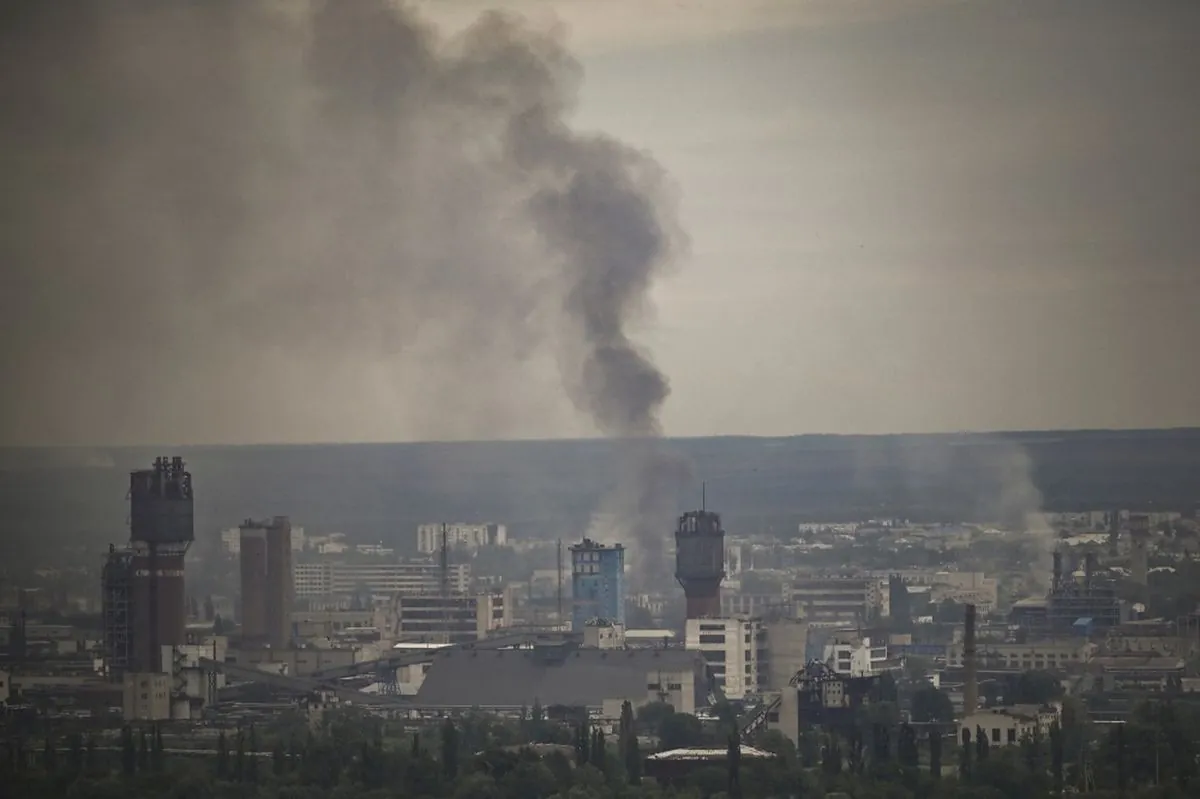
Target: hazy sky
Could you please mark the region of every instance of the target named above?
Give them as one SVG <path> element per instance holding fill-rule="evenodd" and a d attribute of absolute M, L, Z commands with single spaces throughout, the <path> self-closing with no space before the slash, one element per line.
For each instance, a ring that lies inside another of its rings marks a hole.
<path fill-rule="evenodd" d="M 1036 428 L 1200 425 L 1200 375 L 1194 350 L 1200 335 L 1200 86 L 1200 3 L 1049 0 L 780 2 L 615 0 L 429 1 L 418 4 L 437 25 L 458 29 L 487 7 L 513 8 L 539 21 L 560 20 L 585 71 L 575 122 L 651 152 L 675 182 L 690 248 L 653 288 L 654 311 L 636 331 L 672 383 L 662 420 L 669 435 L 915 432 Z M 340 373 L 306 367 L 304 358 L 248 360 L 190 371 L 187 358 L 158 379 L 178 387 L 168 408 L 147 399 L 122 413 L 104 399 L 111 376 L 98 369 L 6 380 L 2 443 L 193 443 L 580 435 L 594 430 L 563 395 L 552 358 L 521 360 L 521 401 L 487 413 L 488 393 L 508 379 L 483 371 L 478 382 L 443 385 L 421 356 L 401 348 L 394 360 L 347 350 Z M 321 325 L 320 301 L 296 309 L 307 325 Z M 23 202 L 11 185 L 0 186 L 0 207 Z M 35 348 L 36 330 L 8 332 Z M 485 397 L 461 406 L 449 396 Z M 21 303 L 19 283 L 7 302 Z"/>

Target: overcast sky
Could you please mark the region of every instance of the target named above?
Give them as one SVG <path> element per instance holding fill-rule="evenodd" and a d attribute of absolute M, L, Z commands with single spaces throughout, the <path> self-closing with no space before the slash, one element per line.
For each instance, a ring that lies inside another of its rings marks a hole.
<path fill-rule="evenodd" d="M 417 4 L 440 27 L 461 28 L 479 11 L 496 6 L 517 10 L 544 24 L 559 20 L 586 72 L 575 122 L 650 151 L 672 176 L 690 248 L 653 288 L 655 311 L 636 331 L 673 386 L 661 416 L 668 435 L 927 432 L 933 431 L 1200 425 L 1200 313 L 1200 3 L 1043 0 L 780 2 L 619 0 L 429 1 Z M 2 443 L 215 443 L 585 435 L 595 430 L 563 395 L 551 364 L 523 363 L 535 402 L 497 415 L 494 426 L 455 421 L 445 385 L 424 397 L 421 362 L 394 363 L 346 351 L 344 374 L 312 373 L 296 358 L 255 386 L 251 367 L 189 375 L 186 358 L 160 380 L 189 387 L 165 407 L 123 414 L 104 401 L 110 376 L 97 369 L 41 380 L 27 371 L 7 391 Z M 4 204 L 22 202 L 10 187 L 0 189 Z M 34 348 L 34 330 L 9 330 Z M 459 390 L 487 394 L 488 380 Z M 320 307 L 302 309 L 316 325 Z"/>

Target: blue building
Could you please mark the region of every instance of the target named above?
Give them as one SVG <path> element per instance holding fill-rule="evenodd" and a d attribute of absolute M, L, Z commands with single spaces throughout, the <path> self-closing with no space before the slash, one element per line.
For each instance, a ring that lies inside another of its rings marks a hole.
<path fill-rule="evenodd" d="M 585 538 L 582 542 L 571 547 L 572 579 L 572 630 L 581 631 L 589 620 L 601 618 L 616 624 L 625 625 L 625 606 L 624 548 L 619 544 L 607 546 Z"/>

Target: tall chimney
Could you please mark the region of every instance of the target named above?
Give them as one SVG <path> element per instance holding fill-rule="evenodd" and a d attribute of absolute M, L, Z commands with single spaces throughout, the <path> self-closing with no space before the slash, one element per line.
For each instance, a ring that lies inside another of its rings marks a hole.
<path fill-rule="evenodd" d="M 1094 553 L 1090 552 L 1085 554 L 1084 566 L 1085 582 L 1085 587 L 1090 590 L 1092 586 L 1096 558 Z"/>
<path fill-rule="evenodd" d="M 963 695 L 964 719 L 974 714 L 977 708 L 978 698 L 976 636 L 975 628 L 976 624 L 976 606 L 968 603 L 965 607 L 965 622 L 963 656 L 964 670 L 964 682 Z"/>
<path fill-rule="evenodd" d="M 1063 564 L 1061 551 L 1055 550 L 1053 554 L 1052 585 L 1052 590 L 1056 590 L 1060 587 L 1062 580 L 1062 568 Z"/>

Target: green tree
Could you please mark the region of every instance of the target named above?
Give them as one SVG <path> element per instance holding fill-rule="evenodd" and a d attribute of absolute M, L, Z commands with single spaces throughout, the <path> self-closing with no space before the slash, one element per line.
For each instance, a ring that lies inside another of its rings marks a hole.
<path fill-rule="evenodd" d="M 148 770 L 150 763 L 150 751 L 145 730 L 139 732 L 137 752 L 137 766 L 138 770 L 144 772 Z"/>
<path fill-rule="evenodd" d="M 1061 797 L 1064 785 L 1063 777 L 1064 763 L 1063 734 L 1059 725 L 1056 720 L 1051 726 L 1050 731 L 1052 788 L 1054 795 Z"/>
<path fill-rule="evenodd" d="M 55 744 L 52 737 L 48 736 L 44 739 L 43 752 L 43 768 L 46 774 L 52 776 L 57 775 L 57 754 Z"/>
<path fill-rule="evenodd" d="M 948 696 L 942 691 L 932 686 L 924 686 L 913 693 L 911 711 L 912 721 L 920 723 L 948 723 L 954 721 L 954 711 L 953 704 Z"/>
<path fill-rule="evenodd" d="M 916 733 L 913 727 L 906 722 L 901 726 L 897 750 L 897 758 L 902 766 L 915 771 L 919 766 L 920 759 Z"/>
<path fill-rule="evenodd" d="M 639 782 L 641 775 L 641 763 L 640 750 L 636 733 L 634 714 L 631 702 L 626 700 L 622 705 L 619 727 L 619 736 L 618 743 L 619 753 L 625 769 L 627 779 L 632 783 Z"/>
<path fill-rule="evenodd" d="M 976 760 L 980 763 L 984 762 L 988 756 L 989 744 L 985 730 L 980 726 L 976 726 L 975 740 Z"/>
<path fill-rule="evenodd" d="M 960 778 L 964 780 L 969 780 L 972 774 L 972 748 L 971 732 L 969 728 L 962 729 L 962 742 L 960 748 Z"/>
<path fill-rule="evenodd" d="M 727 747 L 728 785 L 728 793 L 732 799 L 740 799 L 741 794 L 740 763 L 741 751 L 739 739 L 735 731 L 729 735 Z"/>
<path fill-rule="evenodd" d="M 929 737 L 929 766 L 931 776 L 935 779 L 940 779 L 942 772 L 942 761 L 943 735 L 940 729 L 936 728 L 930 728 Z"/>
<path fill-rule="evenodd" d="M 447 719 L 442 728 L 441 751 L 442 755 L 441 759 L 443 774 L 447 780 L 454 780 L 459 772 L 459 733 L 453 722 Z"/>
<path fill-rule="evenodd" d="M 256 730 L 252 723 L 249 728 L 247 747 L 247 760 L 245 764 L 245 778 L 249 783 L 254 784 L 258 782 L 258 768 L 259 762 Z"/>
<path fill-rule="evenodd" d="M 240 782 L 246 779 L 246 755 L 244 733 L 239 729 L 236 736 L 235 743 L 236 752 L 234 766 L 234 780 Z"/>
<path fill-rule="evenodd" d="M 286 757 L 282 743 L 277 741 L 272 751 L 272 771 L 275 777 L 279 777 L 283 776 L 286 770 Z"/>
<path fill-rule="evenodd" d="M 162 772 L 164 768 L 165 753 L 160 725 L 155 724 L 153 731 L 153 739 L 151 757 L 151 764 L 154 771 L 158 772 Z"/>
<path fill-rule="evenodd" d="M 689 714 L 673 713 L 663 718 L 658 733 L 661 746 L 665 749 L 685 748 L 700 745 L 704 740 L 703 724 L 694 716 Z"/>
<path fill-rule="evenodd" d="M 229 751 L 225 731 L 221 730 L 218 736 L 216 762 L 217 778 L 222 781 L 229 779 Z"/>
<path fill-rule="evenodd" d="M 123 774 L 127 777 L 132 777 L 136 773 L 137 765 L 137 755 L 132 730 L 128 724 L 122 727 L 121 738 L 122 764 Z"/>

